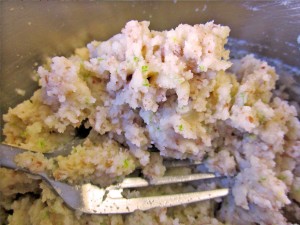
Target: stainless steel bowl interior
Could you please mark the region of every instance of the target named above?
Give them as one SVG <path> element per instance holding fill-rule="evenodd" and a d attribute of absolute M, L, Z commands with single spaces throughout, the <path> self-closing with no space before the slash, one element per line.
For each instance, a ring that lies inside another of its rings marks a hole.
<path fill-rule="evenodd" d="M 82 46 L 92 40 L 104 40 L 119 32 L 128 20 L 149 20 L 151 29 L 161 30 L 173 28 L 181 23 L 196 24 L 213 20 L 217 23 L 228 25 L 231 29 L 231 37 L 246 40 L 250 45 L 240 44 L 238 48 L 251 51 L 268 57 L 277 58 L 290 65 L 300 68 L 300 43 L 300 39 L 300 1 L 294 1 L 176 1 L 159 1 L 151 2 L 147 1 L 137 2 L 112 1 L 54 2 L 37 2 L 33 1 L 23 2 L 12 2 L 6 1 L 0 3 L 1 44 L 0 49 L 1 56 L 0 60 L 1 70 L 0 95 L 1 116 L 11 107 L 30 97 L 37 86 L 30 77 L 38 64 L 42 63 L 46 56 L 63 55 L 69 55 L 75 47 Z M 20 88 L 26 90 L 26 94 L 22 96 L 16 94 L 15 88 Z"/>

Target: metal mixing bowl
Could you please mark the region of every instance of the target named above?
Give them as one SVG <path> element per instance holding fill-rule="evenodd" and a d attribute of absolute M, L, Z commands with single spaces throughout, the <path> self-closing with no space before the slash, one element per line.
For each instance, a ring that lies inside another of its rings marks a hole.
<path fill-rule="evenodd" d="M 300 44 L 296 42 L 300 37 L 300 2 L 287 0 L 284 1 L 188 1 L 124 2 L 120 1 L 116 2 L 83 1 L 79 2 L 42 2 L 36 1 L 14 2 L 0 1 L 1 10 L 0 14 L 1 18 L 1 43 L 0 50 L 1 54 L 0 63 L 1 67 L 0 95 L 1 116 L 11 107 L 30 97 L 37 86 L 30 77 L 37 65 L 43 61 L 45 56 L 64 55 L 70 54 L 75 47 L 82 46 L 92 40 L 104 40 L 119 32 L 128 20 L 151 20 L 151 29 L 161 30 L 175 27 L 182 22 L 191 24 L 202 23 L 213 20 L 217 23 L 228 25 L 231 29 L 231 37 L 249 41 L 247 45 L 242 44 L 237 47 L 269 57 L 277 58 L 290 65 L 300 68 Z M 15 88 L 20 88 L 26 90 L 25 96 L 16 95 Z"/>

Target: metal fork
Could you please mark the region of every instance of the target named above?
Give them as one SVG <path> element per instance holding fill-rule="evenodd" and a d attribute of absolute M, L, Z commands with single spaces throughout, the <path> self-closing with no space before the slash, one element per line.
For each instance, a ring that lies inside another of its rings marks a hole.
<path fill-rule="evenodd" d="M 39 176 L 51 186 L 70 208 L 89 214 L 120 214 L 133 212 L 136 210 L 147 210 L 158 207 L 168 207 L 197 202 L 214 198 L 226 196 L 229 192 L 227 188 L 205 191 L 199 191 L 187 193 L 183 193 L 168 195 L 146 197 L 130 198 L 126 198 L 122 196 L 123 189 L 130 188 L 138 188 L 159 185 L 196 181 L 200 180 L 216 178 L 215 174 L 204 173 L 176 176 L 166 176 L 149 180 L 139 177 L 128 177 L 118 184 L 109 186 L 105 188 L 100 188 L 92 184 L 77 185 L 73 186 L 66 183 L 56 181 L 49 177 L 45 172 L 39 173 L 33 173 L 26 169 L 17 166 L 14 160 L 15 156 L 26 151 L 28 151 L 10 145 L 0 144 L 0 167 L 4 167 L 22 171 L 30 174 Z M 167 167 L 185 166 L 194 165 L 189 161 L 173 161 L 166 163 Z M 49 158 L 57 156 L 57 153 L 46 153 L 45 156 Z M 61 153 L 67 154 L 69 151 L 70 145 L 68 145 L 65 150 L 61 150 Z M 82 142 L 82 140 L 77 140 L 71 144 Z"/>

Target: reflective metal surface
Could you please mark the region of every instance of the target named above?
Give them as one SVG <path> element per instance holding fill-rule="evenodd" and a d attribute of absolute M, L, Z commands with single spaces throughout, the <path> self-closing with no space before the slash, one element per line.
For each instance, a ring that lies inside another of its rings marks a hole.
<path fill-rule="evenodd" d="M 0 76 L 0 97 L 1 115 L 6 112 L 9 106 L 14 106 L 31 95 L 36 85 L 30 78 L 37 64 L 41 63 L 45 56 L 64 55 L 70 54 L 72 49 L 95 39 L 104 40 L 119 32 L 128 20 L 134 19 L 151 21 L 150 28 L 158 30 L 169 29 L 181 23 L 197 24 L 212 20 L 218 23 L 230 26 L 232 37 L 246 40 L 255 45 L 241 45 L 240 47 L 265 56 L 277 58 L 290 65 L 300 67 L 300 44 L 296 42 L 300 34 L 300 1 L 190 1 L 120 2 L 85 1 L 79 2 L 58 2 L 54 1 L 44 2 L 36 1 L 13 2 L 5 1 L 0 3 L 1 42 L 0 51 L 1 55 L 0 62 L 1 67 Z M 15 88 L 20 88 L 26 90 L 25 96 L 16 95 Z"/>
<path fill-rule="evenodd" d="M 90 184 L 77 185 L 77 186 L 57 181 L 49 177 L 45 172 L 33 173 L 26 169 L 18 166 L 14 160 L 17 155 L 22 153 L 26 150 L 4 144 L 0 144 L 0 167 L 6 167 L 11 169 L 23 171 L 32 175 L 40 177 L 50 185 L 70 208 L 84 213 L 95 214 L 104 214 L 127 213 L 133 212 L 136 210 L 147 210 L 158 207 L 168 207 L 181 205 L 226 196 L 229 192 L 228 188 L 217 189 L 206 191 L 197 191 L 186 193 L 179 193 L 168 195 L 153 196 L 133 198 L 128 198 L 122 195 L 123 189 L 130 188 L 138 188 L 147 187 L 155 185 L 176 184 L 187 182 L 205 180 L 215 178 L 217 177 L 213 174 L 196 173 L 187 175 L 165 176 L 156 178 L 149 181 L 140 177 L 128 177 L 119 183 L 104 188 L 100 188 L 94 185 Z M 177 164 L 180 166 L 180 161 L 175 160 L 172 166 Z M 56 155 L 49 153 L 48 157 Z M 70 148 L 70 146 L 66 144 L 65 148 Z"/>

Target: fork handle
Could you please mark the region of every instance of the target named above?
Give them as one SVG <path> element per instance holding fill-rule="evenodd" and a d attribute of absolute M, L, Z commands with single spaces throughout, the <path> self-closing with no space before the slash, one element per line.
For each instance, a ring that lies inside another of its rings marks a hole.
<path fill-rule="evenodd" d="M 26 151 L 25 150 L 9 145 L 4 144 L 0 144 L 0 167 L 5 167 L 7 168 L 20 170 L 24 171 L 24 169 L 18 166 L 17 165 L 14 160 L 17 155 L 22 153 Z"/>

